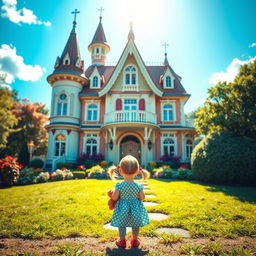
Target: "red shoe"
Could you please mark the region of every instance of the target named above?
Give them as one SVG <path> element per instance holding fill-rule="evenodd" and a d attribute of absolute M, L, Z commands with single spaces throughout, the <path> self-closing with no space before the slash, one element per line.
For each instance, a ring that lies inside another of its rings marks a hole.
<path fill-rule="evenodd" d="M 138 247 L 140 245 L 140 241 L 137 239 L 131 239 L 130 241 L 130 245 L 133 247 Z"/>
<path fill-rule="evenodd" d="M 119 240 L 116 240 L 115 244 L 120 247 L 121 247 L 125 248 L 126 246 L 126 240 L 122 240 L 118 239 Z"/>

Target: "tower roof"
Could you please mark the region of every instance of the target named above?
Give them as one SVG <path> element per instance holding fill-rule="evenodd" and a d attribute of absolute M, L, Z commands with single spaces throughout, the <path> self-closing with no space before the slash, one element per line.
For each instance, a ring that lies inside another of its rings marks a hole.
<path fill-rule="evenodd" d="M 73 72 L 80 75 L 83 71 L 83 61 L 81 61 L 81 59 L 79 47 L 75 28 L 76 26 L 76 21 L 73 22 L 73 27 L 71 31 L 70 35 L 63 51 L 61 57 L 57 57 L 56 63 L 55 65 L 55 69 L 54 73 L 67 72 Z"/>
<path fill-rule="evenodd" d="M 102 17 L 100 17 L 100 21 L 97 28 L 91 43 L 88 47 L 89 49 L 90 47 L 90 46 L 97 43 L 101 43 L 108 46 L 109 47 L 109 45 L 107 43 L 106 37 L 104 31 L 101 20 L 102 20 Z"/>

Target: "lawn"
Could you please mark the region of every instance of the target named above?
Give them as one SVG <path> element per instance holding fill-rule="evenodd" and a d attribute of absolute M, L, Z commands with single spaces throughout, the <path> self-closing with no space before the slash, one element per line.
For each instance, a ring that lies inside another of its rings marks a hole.
<path fill-rule="evenodd" d="M 54 182 L 24 186 L 16 186 L 0 190 L 0 237 L 40 238 L 47 237 L 65 237 L 88 236 L 107 240 L 116 237 L 116 231 L 106 230 L 101 227 L 111 220 L 112 211 L 108 210 L 106 191 L 114 186 L 115 182 L 108 180 L 98 180 L 89 179 L 85 180 L 74 180 Z M 158 201 L 159 205 L 147 208 L 149 212 L 159 212 L 168 214 L 169 218 L 162 221 L 151 221 L 151 224 L 141 229 L 141 235 L 154 237 L 157 227 L 181 227 L 189 231 L 192 237 L 215 237 L 232 238 L 238 236 L 245 236 L 256 237 L 256 188 L 208 185 L 194 182 L 165 180 L 152 180 L 147 181 L 152 193 L 157 197 L 145 201 Z"/>

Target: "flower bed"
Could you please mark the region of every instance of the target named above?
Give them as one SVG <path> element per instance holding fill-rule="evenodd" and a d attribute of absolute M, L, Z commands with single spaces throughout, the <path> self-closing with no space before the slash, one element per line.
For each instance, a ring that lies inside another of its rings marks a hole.
<path fill-rule="evenodd" d="M 153 169 L 153 173 L 152 177 L 155 178 L 175 179 L 189 180 L 193 179 L 193 175 L 191 170 L 189 169 L 183 169 L 181 168 L 177 169 L 173 169 L 169 167 L 171 166 L 165 166 L 165 165 L 158 168 Z"/>

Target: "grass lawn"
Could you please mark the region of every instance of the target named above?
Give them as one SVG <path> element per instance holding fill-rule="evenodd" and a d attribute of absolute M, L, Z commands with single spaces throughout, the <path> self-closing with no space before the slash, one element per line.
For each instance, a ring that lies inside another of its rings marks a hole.
<path fill-rule="evenodd" d="M 64 237 L 89 236 L 107 240 L 117 236 L 116 231 L 106 230 L 101 227 L 111 220 L 112 211 L 108 210 L 106 191 L 114 186 L 115 182 L 108 180 L 90 180 L 73 180 L 23 186 L 16 186 L 0 190 L 0 237 L 40 238 L 47 237 Z M 162 221 L 151 221 L 151 224 L 141 229 L 141 234 L 145 236 L 156 236 L 155 230 L 159 227 L 181 227 L 190 231 L 191 237 L 221 237 L 230 238 L 238 236 L 245 236 L 256 237 L 256 188 L 248 187 L 217 186 L 206 185 L 194 182 L 183 181 L 157 180 L 148 180 L 151 194 L 155 194 L 156 198 L 150 198 L 145 201 L 158 201 L 159 205 L 147 208 L 149 212 L 160 212 L 168 214 L 169 218 Z"/>

